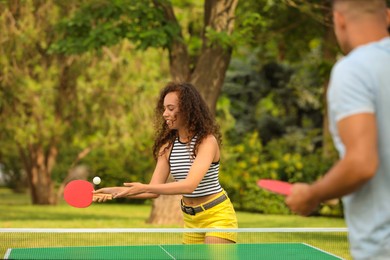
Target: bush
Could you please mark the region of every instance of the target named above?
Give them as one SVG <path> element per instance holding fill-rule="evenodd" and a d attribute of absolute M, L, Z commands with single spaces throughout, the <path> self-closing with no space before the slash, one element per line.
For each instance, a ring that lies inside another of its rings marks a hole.
<path fill-rule="evenodd" d="M 289 214 L 290 212 L 284 202 L 284 197 L 261 189 L 257 185 L 257 181 L 264 178 L 281 180 L 291 182 L 303 182 L 310 183 L 321 177 L 331 166 L 334 161 L 335 157 L 324 158 L 321 147 L 317 148 L 312 142 L 319 131 L 312 131 L 306 135 L 295 132 L 278 139 L 275 139 L 268 143 L 266 147 L 262 146 L 260 137 L 256 131 L 245 136 L 240 144 L 224 147 L 222 154 L 221 174 L 220 178 L 223 186 L 231 198 L 234 205 L 237 210 L 257 212 L 267 214 Z M 315 214 L 338 216 L 342 216 L 342 211 L 340 205 L 330 207 L 326 205 L 322 205 Z"/>

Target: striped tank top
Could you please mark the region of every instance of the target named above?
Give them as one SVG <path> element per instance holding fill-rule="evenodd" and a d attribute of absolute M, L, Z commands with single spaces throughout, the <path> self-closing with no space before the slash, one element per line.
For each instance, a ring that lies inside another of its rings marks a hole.
<path fill-rule="evenodd" d="M 178 137 L 174 142 L 169 158 L 170 170 L 172 175 L 176 181 L 185 180 L 191 167 L 194 159 L 192 157 L 192 152 L 194 148 L 196 140 L 196 136 L 191 140 L 190 144 L 180 142 Z M 183 194 L 184 197 L 194 198 L 197 197 L 205 196 L 217 193 L 223 190 L 219 182 L 219 162 L 211 163 L 211 164 L 207 172 L 204 177 L 201 181 L 196 189 L 190 194 Z"/>

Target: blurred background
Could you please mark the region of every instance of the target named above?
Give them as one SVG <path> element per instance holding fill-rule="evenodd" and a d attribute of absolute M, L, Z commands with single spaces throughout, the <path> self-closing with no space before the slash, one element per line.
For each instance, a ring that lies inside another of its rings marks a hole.
<path fill-rule="evenodd" d="M 290 214 L 281 197 L 259 189 L 255 182 L 262 177 L 294 182 L 311 182 L 322 176 L 337 158 L 328 131 L 325 99 L 330 68 L 341 55 L 333 33 L 330 5 L 327 1 L 279 0 L 214 1 L 184 0 L 161 1 L 103 0 L 62 1 L 58 0 L 0 0 L 0 186 L 15 193 L 27 194 L 32 205 L 56 205 L 60 203 L 64 185 L 71 179 L 89 179 L 98 176 L 102 179 L 101 186 L 119 185 L 132 181 L 149 182 L 155 164 L 152 154 L 154 135 L 154 107 L 160 90 L 169 80 L 190 81 L 199 89 L 219 122 L 223 136 L 220 180 L 229 194 L 237 210 L 265 214 Z M 322 205 L 314 215 L 343 218 L 340 202 L 333 206 Z M 114 203 L 132 203 L 150 205 L 150 201 L 119 201 Z"/>

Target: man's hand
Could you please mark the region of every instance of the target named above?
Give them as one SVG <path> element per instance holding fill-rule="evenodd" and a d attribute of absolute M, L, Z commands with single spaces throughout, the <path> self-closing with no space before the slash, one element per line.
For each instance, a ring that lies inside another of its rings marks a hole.
<path fill-rule="evenodd" d="M 290 195 L 286 197 L 285 202 L 290 209 L 295 213 L 305 216 L 309 215 L 320 205 L 320 200 L 316 198 L 311 186 L 309 184 L 297 183 L 292 186 Z"/>

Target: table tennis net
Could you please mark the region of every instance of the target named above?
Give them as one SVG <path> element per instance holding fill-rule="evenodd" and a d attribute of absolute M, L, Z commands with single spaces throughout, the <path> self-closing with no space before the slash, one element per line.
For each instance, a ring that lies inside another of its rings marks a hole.
<path fill-rule="evenodd" d="M 187 232 L 201 234 L 211 232 L 233 232 L 237 234 L 237 244 L 291 243 L 303 243 L 327 252 L 343 259 L 350 259 L 348 245 L 346 228 L 249 228 L 227 229 L 193 229 L 171 228 L 142 228 L 138 229 L 132 228 L 92 228 L 94 229 L 70 228 L 46 228 L 42 229 L 38 228 L 4 228 L 0 230 L 0 257 L 4 256 L 9 248 L 31 248 L 64 247 L 119 246 L 173 245 L 178 245 L 182 244 L 183 234 Z"/>

